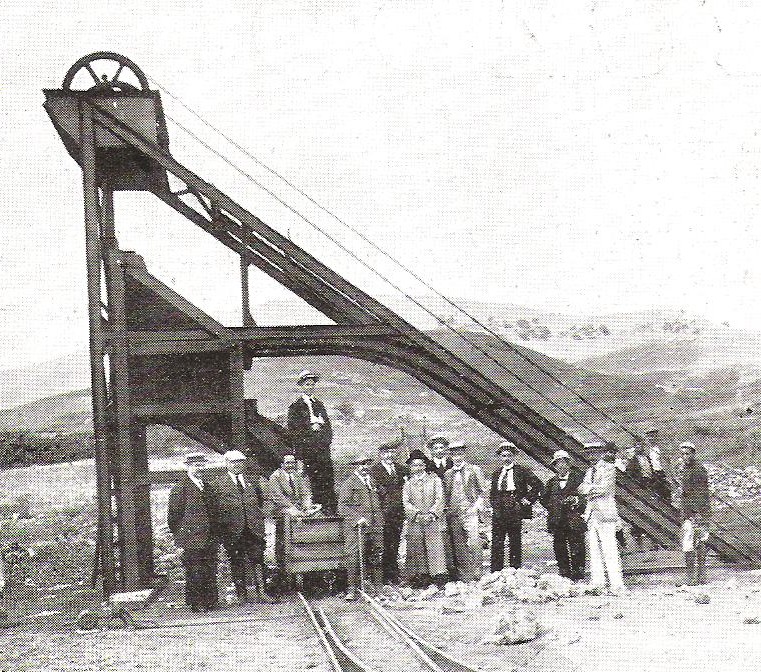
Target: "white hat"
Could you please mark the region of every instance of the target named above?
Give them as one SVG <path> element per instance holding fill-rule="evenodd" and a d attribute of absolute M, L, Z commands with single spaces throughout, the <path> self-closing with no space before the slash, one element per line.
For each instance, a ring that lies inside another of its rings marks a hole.
<path fill-rule="evenodd" d="M 687 441 L 681 443 L 679 447 L 682 448 L 686 448 L 690 449 L 694 451 L 696 450 L 696 447 L 694 443 Z"/>
<path fill-rule="evenodd" d="M 569 453 L 566 451 L 561 449 L 554 452 L 551 462 L 552 463 L 556 462 L 557 460 L 564 459 L 568 460 L 570 462 L 571 459 Z"/>
<path fill-rule="evenodd" d="M 297 379 L 297 383 L 300 384 L 307 379 L 312 379 L 316 381 L 320 379 L 319 375 L 318 375 L 307 369 L 305 369 L 299 373 Z"/>
<path fill-rule="evenodd" d="M 247 458 L 245 454 L 238 450 L 230 450 L 224 453 L 224 457 L 226 461 L 237 461 L 246 460 Z"/>

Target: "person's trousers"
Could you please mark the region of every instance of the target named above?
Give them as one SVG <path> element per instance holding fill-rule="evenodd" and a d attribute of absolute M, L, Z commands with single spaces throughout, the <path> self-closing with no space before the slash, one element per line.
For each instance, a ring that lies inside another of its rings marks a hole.
<path fill-rule="evenodd" d="M 608 582 L 612 589 L 624 588 L 621 563 L 616 537 L 616 522 L 598 521 L 593 518 L 588 521 L 588 528 L 587 535 L 588 539 L 591 577 L 591 584 L 597 588 L 604 588 Z"/>
<path fill-rule="evenodd" d="M 383 573 L 383 584 L 398 582 L 400 577 L 398 558 L 402 530 L 404 522 L 403 516 L 389 516 L 384 520 L 383 537 L 383 555 L 382 559 Z"/>
<path fill-rule="evenodd" d="M 362 574 L 375 584 L 382 580 L 382 562 L 383 546 L 382 531 L 372 527 L 365 530 L 361 537 L 363 542 L 361 555 L 359 537 L 357 526 L 344 531 L 345 537 L 345 557 L 347 576 L 347 587 L 352 588 L 360 588 L 360 578 Z M 360 555 L 363 563 L 360 569 Z"/>
<path fill-rule="evenodd" d="M 464 581 L 471 581 L 479 579 L 482 575 L 483 553 L 479 532 L 479 521 L 477 512 L 464 512 L 450 511 L 447 517 L 447 522 L 451 539 L 453 568 L 457 579 Z"/>
<path fill-rule="evenodd" d="M 493 515 L 492 521 L 491 564 L 491 572 L 503 570 L 505 562 L 505 538 L 507 537 L 509 548 L 509 565 L 517 569 L 522 565 L 522 520 Z"/>
<path fill-rule="evenodd" d="M 553 534 L 553 547 L 560 575 L 575 581 L 583 579 L 586 559 L 586 551 L 584 533 L 580 530 L 571 530 L 563 528 L 556 530 Z"/>
<path fill-rule="evenodd" d="M 313 455 L 304 457 L 304 473 L 308 476 L 312 490 L 313 502 L 322 504 L 324 513 L 328 515 L 334 515 L 336 511 L 337 498 L 335 489 L 333 464 L 328 453 L 327 458 L 322 456 L 318 457 Z"/>
<path fill-rule="evenodd" d="M 263 564 L 265 541 L 255 535 L 249 528 L 245 528 L 238 538 L 227 540 L 225 546 L 229 557 L 232 579 L 239 596 L 245 596 L 248 583 L 247 579 L 253 577 L 253 573 L 247 575 L 247 565 L 255 566 Z"/>
<path fill-rule="evenodd" d="M 218 548 L 216 543 L 201 549 L 183 549 L 182 561 L 185 571 L 185 598 L 187 606 L 196 607 L 215 607 L 218 602 L 217 575 L 217 566 Z"/>

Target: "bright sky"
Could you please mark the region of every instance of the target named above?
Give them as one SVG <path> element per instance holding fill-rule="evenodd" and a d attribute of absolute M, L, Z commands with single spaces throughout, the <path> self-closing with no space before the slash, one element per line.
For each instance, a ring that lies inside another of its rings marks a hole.
<path fill-rule="evenodd" d="M 79 57 L 99 49 L 123 53 L 193 109 L 449 295 L 592 313 L 668 305 L 761 329 L 756 297 L 761 291 L 759 210 L 761 155 L 761 7 L 753 2 L 605 0 L 581 2 L 502 1 L 456 2 L 218 2 L 177 3 L 142 0 L 67 3 L 5 0 L 0 21 L 3 37 L 0 47 L 0 213 L 0 272 L 4 289 L 0 302 L 0 367 L 5 368 L 86 347 L 86 304 L 81 177 L 42 109 L 42 88 L 58 88 L 67 69 Z M 214 314 L 233 323 L 239 307 L 235 259 L 161 205 L 141 195 L 117 194 L 117 225 L 122 247 L 144 254 L 150 270 Z M 390 292 L 377 279 L 342 259 L 324 240 L 244 178 L 204 154 L 170 124 L 171 148 L 186 164 L 372 293 Z M 216 138 L 165 94 L 165 109 L 258 177 L 264 173 Z M 256 302 L 283 296 L 272 283 L 255 279 Z M 346 237 L 340 226 L 310 206 L 305 212 L 333 234 Z M 297 208 L 306 205 L 286 189 L 276 189 Z M 418 295 L 424 291 L 396 275 L 397 282 Z M 362 254 L 385 271 L 376 254 L 363 247 Z"/>

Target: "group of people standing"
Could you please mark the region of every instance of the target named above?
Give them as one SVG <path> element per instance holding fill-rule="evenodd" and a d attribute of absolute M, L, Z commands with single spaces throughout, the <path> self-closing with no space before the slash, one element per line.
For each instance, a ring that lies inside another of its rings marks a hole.
<path fill-rule="evenodd" d="M 213 480 L 202 477 L 205 455 L 196 452 L 186 456 L 187 473 L 170 492 L 168 523 L 178 546 L 182 547 L 186 578 L 186 601 L 194 611 L 209 610 L 217 604 L 216 569 L 219 543 L 227 550 L 237 599 L 246 601 L 250 583 L 258 601 L 272 601 L 265 591 L 263 567 L 265 495 L 272 501 L 275 524 L 275 556 L 280 567 L 284 559 L 284 523 L 286 516 L 337 515 L 343 518 L 348 601 L 355 599 L 363 576 L 369 588 L 406 581 L 415 588 L 454 580 L 473 581 L 482 575 L 484 540 L 481 523 L 491 519 L 491 572 L 504 569 L 506 552 L 509 565 L 517 569 L 522 563 L 522 521 L 533 516 L 533 505 L 539 501 L 547 511 L 547 524 L 561 576 L 580 582 L 584 577 L 588 548 L 592 587 L 619 592 L 624 590 L 619 548 L 621 524 L 615 501 L 616 474 L 624 471 L 665 500 L 672 486 L 663 481 L 658 449 L 649 435 L 649 453 L 637 446 L 621 460 L 613 443 L 590 444 L 594 463 L 584 474 L 574 469 L 568 451 L 556 450 L 550 463 L 556 473 L 544 484 L 528 467 L 515 462 L 517 446 L 506 440 L 495 450 L 501 462 L 488 482 L 481 468 L 466 459 L 467 446 L 438 435 L 431 438 L 423 450 L 413 449 L 403 464 L 396 457 L 404 439 L 380 445 L 377 458 L 364 454 L 351 461 L 352 471 L 336 492 L 330 446 L 333 431 L 324 404 L 313 395 L 318 376 L 307 369 L 298 375 L 299 396 L 288 409 L 288 428 L 293 441 L 279 468 L 270 475 L 265 492 L 258 481 L 246 474 L 244 453 L 234 450 L 225 453 L 226 473 Z M 704 582 L 709 512 L 707 471 L 695 458 L 695 445 L 686 441 L 680 447 L 682 457 L 674 494 L 683 513 L 682 542 L 691 583 Z M 398 558 L 403 533 L 406 541 L 404 576 L 400 570 Z"/>

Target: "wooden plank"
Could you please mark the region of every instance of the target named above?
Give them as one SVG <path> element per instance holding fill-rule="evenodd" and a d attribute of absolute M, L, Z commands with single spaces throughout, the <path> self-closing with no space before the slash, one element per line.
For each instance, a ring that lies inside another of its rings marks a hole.
<path fill-rule="evenodd" d="M 244 362 L 242 345 L 238 344 L 230 351 L 229 364 L 229 373 L 230 389 L 229 394 L 230 402 L 228 408 L 231 420 L 231 447 L 247 454 L 247 435 L 244 390 Z"/>
<path fill-rule="evenodd" d="M 130 344 L 134 343 L 139 344 L 147 342 L 178 341 L 201 340 L 209 340 L 209 335 L 207 331 L 198 329 L 200 330 L 178 330 L 156 331 L 137 331 L 133 330 L 127 331 L 124 335 Z M 115 338 L 120 336 L 120 333 L 114 331 L 109 334 L 109 337 Z"/>
<path fill-rule="evenodd" d="M 211 413 L 221 413 L 225 414 L 229 413 L 229 404 L 225 401 L 212 401 L 192 402 L 185 401 L 181 402 L 169 402 L 134 405 L 132 407 L 132 416 L 145 418 L 154 417 L 158 417 L 166 415 L 177 415 Z"/>
<path fill-rule="evenodd" d="M 191 340 L 189 341 L 170 341 L 136 344 L 130 346 L 129 350 L 131 355 L 136 356 L 142 356 L 164 354 L 188 354 L 208 352 L 216 352 L 228 350 L 235 347 L 234 343 L 230 341 L 219 341 L 221 340 L 207 341 Z"/>
<path fill-rule="evenodd" d="M 386 325 L 381 324 L 359 325 L 342 325 L 305 325 L 262 327 L 234 327 L 230 329 L 241 341 L 259 341 L 273 339 L 291 340 L 296 339 L 327 339 L 343 337 L 371 337 L 386 336 L 392 338 L 398 336 L 398 331 Z"/>

